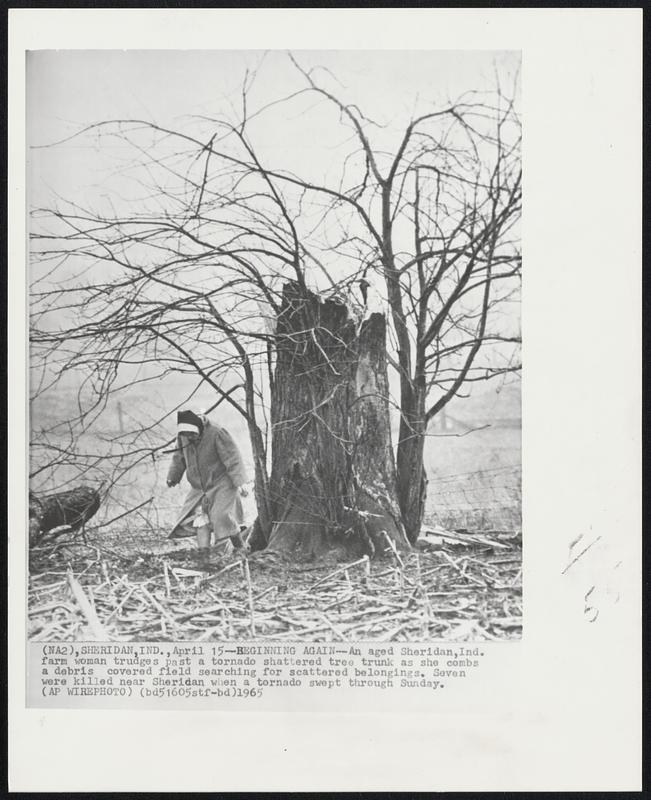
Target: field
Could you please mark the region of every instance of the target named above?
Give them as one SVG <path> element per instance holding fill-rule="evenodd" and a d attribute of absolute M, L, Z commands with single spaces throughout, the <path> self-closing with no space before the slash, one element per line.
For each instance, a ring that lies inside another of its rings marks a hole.
<path fill-rule="evenodd" d="M 242 555 L 213 552 L 208 560 L 199 560 L 191 542 L 166 540 L 165 536 L 183 495 L 183 489 L 163 490 L 166 461 L 145 464 L 116 487 L 82 538 L 78 535 L 32 546 L 30 553 L 29 636 L 35 641 L 93 639 L 120 641 L 219 640 L 242 638 L 324 641 L 473 641 L 518 638 L 521 634 L 521 558 L 520 430 L 516 427 L 479 429 L 466 435 L 432 435 L 426 454 L 429 484 L 425 530 L 415 551 L 401 560 L 388 548 L 381 559 L 347 564 L 289 565 L 270 552 Z M 140 509 L 120 516 L 141 503 Z M 255 510 L 248 504 L 249 520 Z"/>
<path fill-rule="evenodd" d="M 427 512 L 427 520 L 453 530 L 462 528 L 471 531 L 503 530 L 518 531 L 521 526 L 521 476 L 520 427 L 479 430 L 462 437 L 433 437 L 426 452 L 426 464 L 429 478 Z"/>
<path fill-rule="evenodd" d="M 144 548 L 139 554 L 120 555 L 105 542 L 32 554 L 32 575 L 30 579 L 29 632 L 31 640 L 172 641 L 184 640 L 211 641 L 253 638 L 309 641 L 428 641 L 436 639 L 467 641 L 519 638 L 521 630 L 521 538 L 504 535 L 483 543 L 421 541 L 415 552 L 400 564 L 390 558 L 370 564 L 366 559 L 342 566 L 294 567 L 263 551 L 244 558 L 234 556 L 200 561 L 192 548 L 153 553 Z"/>

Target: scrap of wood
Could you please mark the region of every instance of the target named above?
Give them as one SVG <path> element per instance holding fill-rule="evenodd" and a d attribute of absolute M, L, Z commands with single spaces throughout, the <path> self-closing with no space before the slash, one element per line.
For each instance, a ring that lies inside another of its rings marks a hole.
<path fill-rule="evenodd" d="M 340 574 L 344 573 L 351 568 L 360 564 L 366 564 L 370 558 L 366 555 L 355 561 L 341 567 L 335 570 L 319 580 L 310 587 L 310 591 Z"/>
<path fill-rule="evenodd" d="M 151 604 L 161 614 L 160 624 L 164 629 L 164 619 L 173 624 L 175 621 L 173 617 L 151 593 L 146 589 L 144 585 L 139 586 L 140 591 Z"/>
<path fill-rule="evenodd" d="M 67 577 L 70 588 L 74 598 L 87 621 L 90 628 L 95 638 L 99 641 L 107 641 L 111 639 L 100 621 L 95 610 L 88 599 L 83 589 L 70 570 Z"/>
<path fill-rule="evenodd" d="M 254 597 L 254 600 L 257 601 L 261 599 L 272 592 L 272 591 L 277 590 L 278 587 L 276 585 L 272 585 L 265 590 L 260 594 Z"/>
<path fill-rule="evenodd" d="M 247 594 L 250 618 L 250 631 L 253 639 L 256 631 L 255 626 L 254 601 L 248 558 L 243 560 L 243 569 L 246 582 Z"/>
<path fill-rule="evenodd" d="M 203 577 L 204 573 L 196 570 L 184 568 L 176 567 L 170 567 L 171 572 L 175 578 L 192 577 Z"/>
<path fill-rule="evenodd" d="M 147 637 L 170 641 L 224 641 L 251 636 L 251 592 L 255 606 L 255 634 L 258 639 L 309 641 L 418 641 L 435 638 L 445 640 L 477 637 L 503 641 L 521 635 L 521 591 L 517 546 L 509 545 L 508 553 L 487 548 L 473 558 L 438 547 L 402 555 L 404 588 L 395 585 L 396 566 L 368 575 L 371 565 L 367 557 L 334 567 L 287 567 L 282 561 L 269 566 L 269 558 L 251 558 L 248 581 L 243 562 L 237 558 L 212 575 L 198 569 L 194 553 L 171 559 L 151 557 L 125 568 L 125 561 L 99 540 L 92 552 L 86 547 L 64 554 L 33 549 L 29 590 L 29 638 L 36 641 L 74 641 L 90 634 L 79 630 L 88 623 L 79 603 L 69 600 L 67 571 L 56 568 L 73 558 L 73 576 L 80 585 L 82 573 L 93 586 L 95 608 L 85 586 L 82 590 L 91 610 L 104 629 L 102 638 L 114 641 L 132 641 Z M 486 535 L 448 533 L 454 542 L 477 543 L 497 548 L 501 544 L 490 541 Z M 242 566 L 243 578 L 236 574 L 238 565 Z M 424 536 L 437 537 L 438 530 Z M 348 573 L 348 581 L 337 580 Z M 196 579 L 190 589 L 188 579 Z"/>
<path fill-rule="evenodd" d="M 446 539 L 469 546 L 473 544 L 483 545 L 493 547 L 500 549 L 511 549 L 509 545 L 503 543 L 491 538 L 477 534 L 467 533 L 469 534 L 461 534 L 442 529 L 437 528 L 435 529 L 424 529 L 421 536 L 426 541 L 436 538 Z"/>
<path fill-rule="evenodd" d="M 61 608 L 69 612 L 73 610 L 71 606 L 64 602 L 56 600 L 52 602 L 33 608 L 28 611 L 28 616 L 33 616 L 45 613 L 45 612 Z"/>
<path fill-rule="evenodd" d="M 396 560 L 400 567 L 401 572 L 405 569 L 405 565 L 403 561 L 399 554 L 395 544 L 386 531 L 382 531 Z"/>
<path fill-rule="evenodd" d="M 330 628 L 339 640 L 346 642 L 349 641 L 342 631 L 323 613 L 321 613 L 320 616 L 323 620 Z"/>
<path fill-rule="evenodd" d="M 242 565 L 240 560 L 231 563 L 209 577 L 205 577 L 201 582 L 202 587 L 203 586 L 214 581 L 218 577 L 224 573 L 236 567 L 241 567 Z"/>

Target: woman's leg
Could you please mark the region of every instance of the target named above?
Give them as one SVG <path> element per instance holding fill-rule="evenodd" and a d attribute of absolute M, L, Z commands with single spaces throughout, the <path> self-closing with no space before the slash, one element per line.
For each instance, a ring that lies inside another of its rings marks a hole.
<path fill-rule="evenodd" d="M 197 528 L 197 544 L 199 549 L 206 549 L 210 547 L 211 541 L 211 529 L 210 525 L 205 525 Z"/>

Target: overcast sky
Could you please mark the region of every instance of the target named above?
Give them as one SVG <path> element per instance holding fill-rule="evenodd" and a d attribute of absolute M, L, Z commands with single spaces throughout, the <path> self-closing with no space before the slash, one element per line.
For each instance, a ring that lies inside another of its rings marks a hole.
<path fill-rule="evenodd" d="M 239 114 L 241 84 L 246 71 L 262 64 L 251 95 L 250 111 L 305 85 L 284 51 L 93 51 L 34 51 L 27 55 L 27 134 L 30 145 L 44 145 L 63 138 L 89 123 L 118 118 L 136 118 L 176 127 L 189 124 L 188 115 Z M 400 134 L 413 115 L 438 106 L 466 91 L 494 88 L 496 69 L 503 81 L 512 81 L 521 61 L 519 52 L 480 51 L 293 51 L 298 61 L 306 67 L 321 65 L 333 73 L 320 72 L 319 79 L 336 90 L 346 102 L 358 104 L 366 115 L 387 128 L 373 130 L 373 143 L 395 149 Z M 88 140 L 77 140 L 50 150 L 30 151 L 30 195 L 34 203 L 41 203 L 46 185 L 65 197 L 100 181 L 104 164 L 101 151 Z M 275 126 L 267 115 L 264 130 L 258 130 L 256 145 L 275 158 L 291 158 L 291 164 L 313 168 L 324 159 L 323 151 L 317 154 L 333 110 L 310 101 L 310 115 L 299 116 L 305 105 L 296 104 L 296 118 L 277 116 Z"/>

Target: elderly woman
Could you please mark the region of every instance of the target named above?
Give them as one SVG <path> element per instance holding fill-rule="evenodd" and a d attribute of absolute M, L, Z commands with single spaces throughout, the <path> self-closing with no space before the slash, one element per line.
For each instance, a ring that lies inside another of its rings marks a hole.
<path fill-rule="evenodd" d="M 191 488 L 183 506 L 178 520 L 169 534 L 172 538 L 196 535 L 198 547 L 204 549 L 210 546 L 212 533 L 216 544 L 226 544 L 230 539 L 239 545 L 239 534 L 243 521 L 243 511 L 241 497 L 249 495 L 245 485 L 247 478 L 241 454 L 233 439 L 225 429 L 210 422 L 205 416 L 186 410 L 177 413 L 177 449 L 173 456 L 167 478 L 167 485 L 171 487 L 177 485 L 185 472 Z"/>

